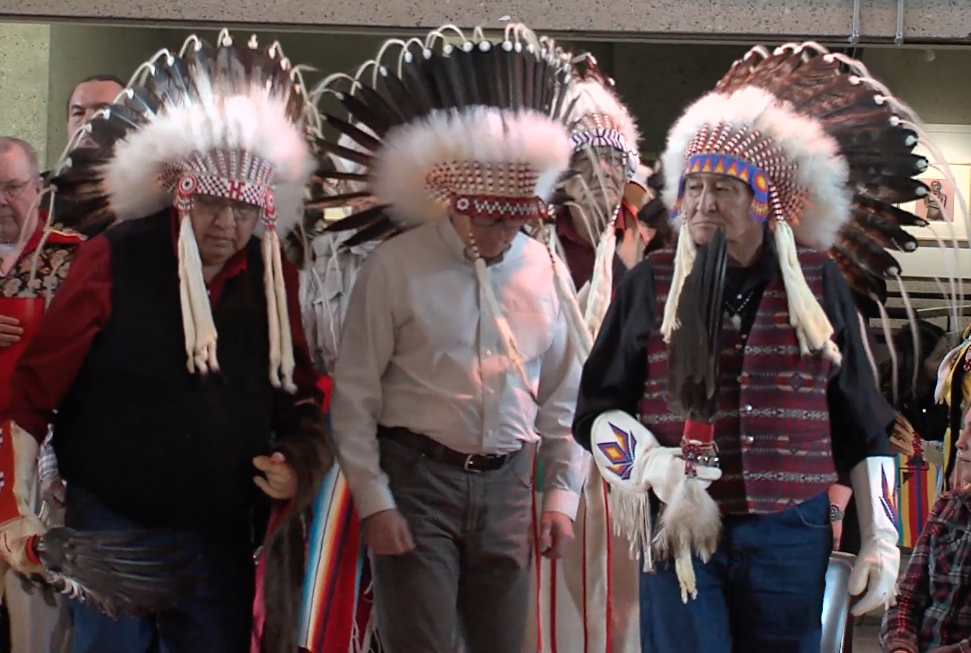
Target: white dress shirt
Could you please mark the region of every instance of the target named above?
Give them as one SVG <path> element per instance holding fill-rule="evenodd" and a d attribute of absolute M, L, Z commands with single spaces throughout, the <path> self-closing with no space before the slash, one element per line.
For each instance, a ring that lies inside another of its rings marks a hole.
<path fill-rule="evenodd" d="M 356 282 L 349 303 L 336 366 L 331 417 L 340 463 L 351 489 L 360 519 L 396 506 L 385 475 L 380 468 L 376 426 L 401 427 L 426 436 L 454 450 L 469 454 L 503 454 L 518 451 L 524 444 L 542 442 L 539 451 L 545 479 L 545 509 L 575 517 L 584 476 L 584 453 L 570 433 L 582 367 L 569 341 L 566 321 L 556 294 L 550 254 L 542 244 L 520 232 L 500 261 L 489 266 L 491 284 L 524 359 L 526 375 L 538 400 L 538 406 L 502 352 L 499 331 L 486 306 L 471 260 L 450 220 L 444 219 L 395 237 L 379 246 L 367 259 Z"/>

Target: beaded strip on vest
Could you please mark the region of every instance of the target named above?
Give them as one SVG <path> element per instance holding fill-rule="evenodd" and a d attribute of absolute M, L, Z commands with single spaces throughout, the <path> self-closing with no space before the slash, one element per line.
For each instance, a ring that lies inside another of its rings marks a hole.
<path fill-rule="evenodd" d="M 751 331 L 746 339 L 725 315 L 723 319 L 719 408 L 715 424 L 715 437 L 724 476 L 708 489 L 725 514 L 774 513 L 823 493 L 837 478 L 832 457 L 828 404 L 826 394 L 832 362 L 819 354 L 802 358 L 797 337 L 789 322 L 787 299 L 782 278 L 778 274 L 765 288 Z M 660 333 L 654 332 L 649 339 L 647 371 L 643 398 L 639 408 L 640 420 L 664 446 L 679 446 L 682 437 L 683 419 L 668 409 L 668 353 Z M 656 314 L 662 316 L 673 270 L 673 252 L 665 251 L 651 255 L 657 298 Z M 818 301 L 822 301 L 822 265 L 826 254 L 800 248 L 799 261 L 808 284 Z"/>

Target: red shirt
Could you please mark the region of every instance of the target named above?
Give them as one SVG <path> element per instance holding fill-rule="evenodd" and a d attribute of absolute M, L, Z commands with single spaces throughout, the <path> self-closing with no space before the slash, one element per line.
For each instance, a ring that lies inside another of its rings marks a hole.
<path fill-rule="evenodd" d="M 0 424 L 11 419 L 41 442 L 45 437 L 55 411 L 73 383 L 85 360 L 95 337 L 107 324 L 111 315 L 112 269 L 110 244 L 103 235 L 84 242 L 75 254 L 70 273 L 58 290 L 35 336 L 18 361 L 11 380 L 11 392 L 8 406 L 0 415 Z M 294 383 L 297 387 L 297 394 L 278 393 L 295 402 L 311 400 L 320 405 L 324 396 L 317 386 L 318 376 L 311 361 L 302 327 L 298 295 L 299 281 L 297 269 L 284 259 L 283 271 L 295 360 Z M 210 303 L 214 306 L 219 302 L 227 281 L 246 270 L 247 263 L 245 250 L 241 250 L 231 257 L 208 285 Z M 173 247 L 177 248 L 179 222 L 173 217 Z"/>
<path fill-rule="evenodd" d="M 0 411 L 6 406 L 11 378 L 16 362 L 29 343 L 40 323 L 44 313 L 47 296 L 55 293 L 68 272 L 74 251 L 85 240 L 82 236 L 70 232 L 50 231 L 44 239 L 43 227 L 39 226 L 29 239 L 6 275 L 0 274 L 0 315 L 18 320 L 19 326 L 23 331 L 20 342 L 0 348 Z M 38 247 L 43 237 L 44 243 L 42 250 L 38 252 Z M 34 271 L 34 284 L 30 283 L 32 267 Z M 42 224 L 45 216 L 41 213 L 40 218 Z"/>

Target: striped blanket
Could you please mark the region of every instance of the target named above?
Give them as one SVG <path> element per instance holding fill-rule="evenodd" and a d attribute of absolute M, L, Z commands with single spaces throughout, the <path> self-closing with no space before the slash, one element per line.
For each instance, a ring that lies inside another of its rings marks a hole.
<path fill-rule="evenodd" d="M 311 653 L 367 653 L 370 649 L 370 634 L 371 602 L 368 589 L 369 576 L 365 548 L 360 539 L 359 522 L 345 478 L 336 462 L 321 485 L 313 509 L 313 518 L 308 535 L 308 553 L 298 645 Z M 324 412 L 328 410 L 332 387 L 330 377 L 321 377 L 319 385 L 325 396 Z"/>
<path fill-rule="evenodd" d="M 298 644 L 312 653 L 352 653 L 358 651 L 368 651 L 370 609 L 371 605 L 364 582 L 367 576 L 365 551 L 359 535 L 359 523 L 343 473 L 336 465 L 323 483 L 314 508 L 314 519 L 309 536 L 309 546 L 302 614 Z"/>

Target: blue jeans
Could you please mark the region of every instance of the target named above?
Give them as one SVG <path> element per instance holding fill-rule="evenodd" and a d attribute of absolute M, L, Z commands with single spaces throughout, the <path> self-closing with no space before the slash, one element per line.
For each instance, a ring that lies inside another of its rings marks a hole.
<path fill-rule="evenodd" d="M 174 609 L 151 616 L 137 617 L 126 615 L 113 620 L 91 605 L 72 602 L 73 632 L 72 653 L 145 653 L 152 650 L 156 634 L 164 653 L 244 653 L 248 651 L 252 622 L 255 565 L 247 541 L 219 544 L 203 541 L 198 536 L 183 534 L 187 544 L 200 551 L 202 582 L 195 595 L 183 601 Z M 111 512 L 92 493 L 69 483 L 67 489 L 65 522 L 67 526 L 82 531 L 105 530 L 131 530 L 137 528 L 135 524 Z"/>
<path fill-rule="evenodd" d="M 717 550 L 708 564 L 693 560 L 699 596 L 685 605 L 682 601 L 673 562 L 659 562 L 654 574 L 642 574 L 640 584 L 642 653 L 819 653 L 821 645 L 821 618 L 826 574 L 832 543 L 828 495 L 824 494 L 778 513 L 761 515 L 724 516 L 722 534 Z"/>

